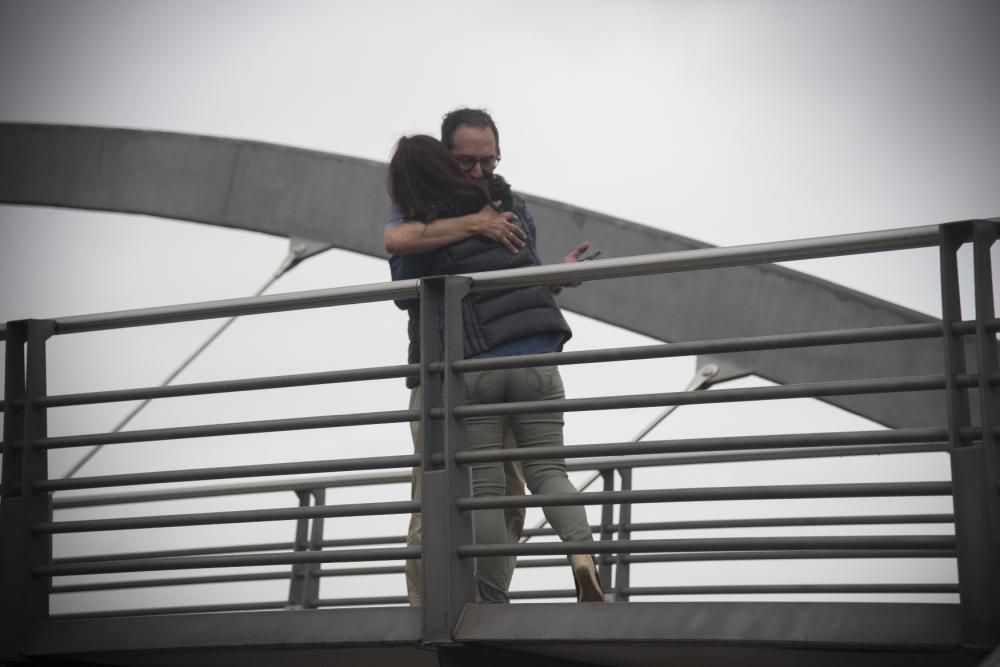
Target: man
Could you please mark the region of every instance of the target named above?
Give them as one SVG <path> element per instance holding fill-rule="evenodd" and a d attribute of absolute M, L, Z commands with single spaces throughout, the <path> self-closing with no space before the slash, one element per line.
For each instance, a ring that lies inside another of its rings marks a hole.
<path fill-rule="evenodd" d="M 514 203 L 520 205 L 518 212 L 498 212 L 488 205 L 477 213 L 461 217 L 437 220 L 433 225 L 404 220 L 401 212 L 394 207 L 385 226 L 384 235 L 385 248 L 392 256 L 407 255 L 435 250 L 479 234 L 489 237 L 515 253 L 525 246 L 525 235 L 519 227 L 509 222 L 519 214 L 530 216 L 522 199 L 517 198 Z M 460 109 L 445 115 L 442 125 L 442 142 L 453 152 L 464 172 L 474 178 L 484 178 L 492 173 L 500 159 L 498 135 L 493 119 L 484 111 L 473 109 Z"/>
<path fill-rule="evenodd" d="M 432 224 L 404 220 L 403 214 L 394 206 L 384 230 L 385 248 L 393 257 L 389 260 L 394 279 L 404 277 L 401 256 L 430 252 L 477 235 L 489 237 L 512 253 L 530 252 L 534 264 L 541 264 L 535 252 L 534 235 L 534 222 L 523 199 L 515 196 L 513 210 L 500 212 L 487 205 L 477 213 L 453 218 L 438 219 Z M 444 115 L 441 131 L 441 140 L 456 158 L 461 169 L 472 178 L 482 179 L 490 177 L 500 159 L 498 132 L 494 122 L 487 112 L 477 109 L 459 109 Z M 406 563 L 407 594 L 411 605 L 420 606 L 422 602 L 422 573 L 420 560 L 411 560 Z M 530 337 L 507 345 L 502 353 L 508 355 L 551 351 L 551 341 Z M 524 495 L 524 479 L 519 466 L 508 462 L 504 464 L 507 495 Z M 520 539 L 525 510 L 517 508 L 504 511 L 508 538 L 513 543 Z M 421 519 L 420 514 L 412 514 L 407 537 L 407 545 L 420 545 Z M 410 409 L 419 409 L 421 399 L 420 388 L 408 380 L 411 390 Z M 590 246 L 584 242 L 563 258 L 563 262 L 575 262 Z M 420 498 L 420 472 L 414 469 L 411 484 L 412 498 Z M 415 450 L 419 452 L 420 444 L 419 422 L 413 422 L 410 427 Z M 515 446 L 509 427 L 504 429 L 504 447 Z M 508 581 L 513 571 L 515 558 L 510 556 L 506 563 Z M 527 232 L 511 221 L 519 218 Z"/>

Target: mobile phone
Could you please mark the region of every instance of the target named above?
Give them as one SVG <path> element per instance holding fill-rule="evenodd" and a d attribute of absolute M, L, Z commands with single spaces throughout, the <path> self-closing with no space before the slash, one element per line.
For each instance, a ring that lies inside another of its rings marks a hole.
<path fill-rule="evenodd" d="M 593 260 L 602 254 L 602 250 L 598 250 L 594 252 L 579 259 L 581 261 Z"/>

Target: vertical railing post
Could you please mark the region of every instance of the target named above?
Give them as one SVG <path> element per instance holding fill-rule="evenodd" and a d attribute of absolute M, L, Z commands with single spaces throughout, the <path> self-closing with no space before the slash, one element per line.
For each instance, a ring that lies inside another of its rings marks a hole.
<path fill-rule="evenodd" d="M 318 608 L 318 601 L 320 596 L 321 562 L 312 562 L 308 564 L 305 576 L 305 607 L 311 609 Z M 309 551 L 317 552 L 322 551 L 322 547 L 325 517 L 317 516 L 312 519 L 311 531 L 309 541 Z M 315 488 L 311 490 L 314 506 L 320 507 L 325 505 L 325 488 Z"/>
<path fill-rule="evenodd" d="M 36 400 L 46 394 L 45 341 L 55 332 L 52 321 L 25 320 L 7 323 L 4 434 L 3 439 L 3 496 L 0 502 L 0 539 L 3 545 L 0 572 L 2 616 L 0 620 L 0 659 L 18 657 L 22 643 L 33 625 L 48 618 L 50 578 L 33 576 L 31 568 L 50 562 L 52 555 L 52 535 L 32 532 L 33 524 L 52 521 L 52 506 L 49 492 L 35 490 L 35 484 L 48 478 L 47 452 L 36 447 L 37 440 L 47 436 L 46 409 L 36 405 Z"/>
<path fill-rule="evenodd" d="M 965 341 L 954 330 L 954 324 L 962 320 L 957 253 L 959 249 L 972 236 L 972 224 L 963 222 L 942 225 L 940 251 L 942 307 L 942 329 L 944 345 L 947 408 L 960 597 L 962 616 L 962 641 L 965 646 L 990 647 L 997 643 L 997 575 L 996 553 L 991 554 L 991 534 L 996 534 L 996 528 L 989 524 L 997 518 L 990 515 L 987 505 L 996 506 L 996 479 L 990 482 L 986 448 L 982 442 L 973 442 L 964 435 L 972 424 L 968 389 L 958 385 L 957 376 L 966 372 Z"/>
<path fill-rule="evenodd" d="M 304 609 L 305 597 L 305 575 L 306 565 L 302 563 L 293 563 L 291 571 L 287 608 L 294 609 Z M 308 547 L 308 518 L 302 517 L 296 520 L 296 527 L 293 551 L 297 553 L 306 551 Z M 295 490 L 298 501 L 298 507 L 303 508 L 309 506 L 309 493 L 307 489 Z"/>
<path fill-rule="evenodd" d="M 630 585 L 630 571 L 631 553 L 618 553 L 614 590 L 614 601 L 629 601 L 628 589 Z M 623 542 L 631 540 L 632 504 L 627 502 L 621 504 L 619 508 L 619 522 L 618 539 Z M 632 491 L 633 479 L 633 471 L 631 467 L 623 467 L 618 470 L 621 481 L 621 491 Z"/>
<path fill-rule="evenodd" d="M 315 609 L 318 605 L 320 563 L 295 563 L 292 567 L 287 608 L 294 609 Z M 305 517 L 296 520 L 296 534 L 293 548 L 297 553 L 322 550 L 323 517 L 316 517 L 311 520 Z M 301 489 L 295 491 L 301 508 L 309 507 L 312 498 L 316 507 L 325 505 L 325 489 Z"/>
<path fill-rule="evenodd" d="M 997 347 L 997 335 L 987 330 L 987 322 L 995 318 L 994 293 L 994 277 L 991 258 L 991 248 L 1000 235 L 1000 223 L 989 221 L 976 221 L 973 226 L 974 295 L 978 368 L 977 372 L 980 415 L 980 423 L 982 430 L 983 467 L 980 473 L 984 478 L 985 491 L 981 512 L 987 532 L 981 537 L 986 544 L 987 562 L 984 569 L 987 579 L 982 582 L 984 596 L 989 602 L 986 638 L 992 646 L 1000 645 L 1000 443 L 993 430 L 1000 418 L 1000 392 L 990 384 L 990 376 L 1000 370 Z"/>
<path fill-rule="evenodd" d="M 469 291 L 469 279 L 457 276 L 421 280 L 421 389 L 422 477 L 421 490 L 423 585 L 423 642 L 431 644 L 452 644 L 454 632 L 464 605 L 476 598 L 473 560 L 458 557 L 459 545 L 473 543 L 471 515 L 459 513 L 456 502 L 459 498 L 472 496 L 468 471 L 456 465 L 453 454 L 464 447 L 464 425 L 454 415 L 454 408 L 464 403 L 464 378 L 452 370 L 452 362 L 463 358 L 462 299 Z M 431 363 L 444 369 L 440 374 L 431 372 Z M 441 418 L 432 418 L 432 411 L 441 413 Z"/>
<path fill-rule="evenodd" d="M 602 505 L 599 539 L 602 543 L 613 539 L 614 527 L 614 503 L 607 503 Z M 611 554 L 602 553 L 598 555 L 598 576 L 603 590 L 608 591 L 611 587 L 612 578 L 611 561 Z M 615 469 L 609 468 L 601 471 L 601 475 L 603 479 L 603 491 L 608 492 L 614 491 Z"/>
<path fill-rule="evenodd" d="M 1000 418 L 1000 392 L 990 384 L 990 375 L 1000 370 L 1000 362 L 998 362 L 997 335 L 987 330 L 987 322 L 996 317 L 994 302 L 994 279 L 991 256 L 991 248 L 1000 236 L 1000 223 L 989 221 L 977 221 L 974 225 L 973 236 L 974 288 L 977 355 L 979 361 L 978 380 L 981 422 L 983 429 L 983 440 L 986 447 L 988 460 L 995 464 L 998 460 L 997 455 L 998 440 L 992 429 Z M 994 523 L 995 527 L 1000 528 L 1000 524 Z M 992 468 L 994 475 L 998 468 Z"/>

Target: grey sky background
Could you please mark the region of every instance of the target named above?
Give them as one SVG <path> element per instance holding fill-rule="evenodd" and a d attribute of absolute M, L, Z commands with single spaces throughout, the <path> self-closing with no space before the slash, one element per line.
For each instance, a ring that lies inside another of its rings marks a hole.
<path fill-rule="evenodd" d="M 724 246 L 1000 216 L 1000 3 L 980 1 L 626 2 L 514 1 L 499 6 L 461 2 L 35 2 L 0 0 L 0 121 L 66 123 L 163 130 L 252 139 L 386 161 L 401 133 L 436 133 L 442 113 L 462 105 L 487 107 L 500 125 L 503 174 L 520 190 Z M 66 315 L 252 295 L 286 255 L 285 240 L 189 223 L 107 213 L 0 206 L 0 320 Z M 405 317 L 384 303 L 343 309 L 240 319 L 179 382 L 399 363 L 405 353 Z M 361 428 L 105 448 L 80 474 L 89 475 L 192 466 L 406 453 L 410 445 L 404 427 Z M 199 323 L 55 338 L 50 345 L 50 392 L 57 393 L 158 384 L 216 325 Z M 156 402 L 130 429 L 396 408 L 405 404 L 406 389 L 396 382 Z M 944 456 L 696 466 L 638 473 L 646 487 L 948 478 Z M 681 408 L 651 438 L 869 428 L 866 421 L 811 400 L 769 404 Z M 936 252 L 929 250 L 794 263 L 796 268 L 935 316 L 940 315 Z M 564 369 L 570 396 L 680 390 L 695 371 L 692 359 Z M 79 537 L 56 540 L 65 553 L 223 541 L 289 539 L 290 524 L 243 527 L 112 535 L 100 546 Z M 385 263 L 335 250 L 307 261 L 276 283 L 272 293 L 385 280 Z M 875 576 L 950 582 L 953 568 L 932 562 L 890 566 L 783 564 L 781 581 Z M 628 440 L 657 410 L 567 416 L 567 443 Z M 680 565 L 652 583 L 737 581 L 774 574 L 774 564 Z M 131 406 L 114 405 L 52 411 L 52 434 L 108 431 Z M 648 342 L 642 337 L 574 316 L 570 350 Z M 669 507 L 674 518 L 804 512 L 800 504 Z M 327 533 L 402 531 L 403 522 L 328 521 Z M 288 505 L 285 495 L 216 501 L 211 509 Z M 355 595 L 401 592 L 402 579 L 350 584 Z M 889 511 L 870 501 L 807 508 L 821 513 Z M 252 600 L 282 596 L 282 584 L 223 593 Z M 52 455 L 52 475 L 61 475 L 82 452 L 65 450 Z M 112 596 L 65 597 L 66 610 L 104 604 Z M 207 506 L 179 502 L 154 509 L 160 514 Z M 130 607 L 142 598 L 117 592 L 114 601 Z M 407 496 L 402 486 L 383 489 L 386 499 Z M 188 593 L 165 589 L 163 600 L 183 600 Z M 138 505 L 123 511 L 147 515 L 155 510 Z M 530 580 L 519 572 L 514 587 Z"/>

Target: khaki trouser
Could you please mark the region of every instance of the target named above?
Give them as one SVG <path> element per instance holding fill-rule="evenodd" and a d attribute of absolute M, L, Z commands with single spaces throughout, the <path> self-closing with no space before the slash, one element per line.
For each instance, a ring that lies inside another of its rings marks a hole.
<path fill-rule="evenodd" d="M 412 606 L 422 606 L 422 561 L 418 559 L 405 561 L 405 575 L 408 600 Z M 507 495 L 525 495 L 525 482 L 520 464 L 515 462 L 503 462 Z M 517 543 L 521 538 L 525 515 L 525 508 L 504 508 L 504 513 L 509 543 Z M 421 513 L 413 513 L 410 518 L 407 537 L 407 546 L 421 545 Z M 422 453 L 420 421 L 409 422 L 414 449 L 417 454 Z M 414 467 L 411 479 L 411 498 L 418 499 L 421 495 L 421 470 Z M 409 409 L 418 411 L 421 406 L 421 390 L 419 386 L 411 390 Z M 509 423 L 505 423 L 503 434 L 503 448 L 514 448 L 516 444 Z M 516 557 L 512 556 L 506 559 L 506 577 L 509 582 L 515 567 Z"/>

